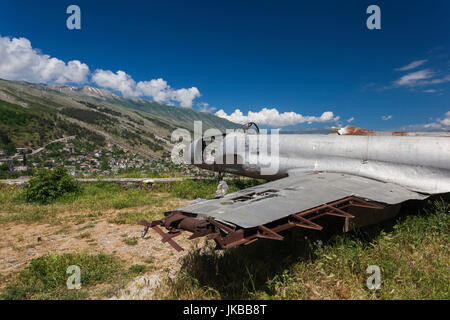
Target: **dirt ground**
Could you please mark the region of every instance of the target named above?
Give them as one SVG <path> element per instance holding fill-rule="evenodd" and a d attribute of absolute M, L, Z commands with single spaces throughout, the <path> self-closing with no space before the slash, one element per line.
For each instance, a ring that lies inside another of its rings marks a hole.
<path fill-rule="evenodd" d="M 146 260 L 152 259 L 151 270 L 133 280 L 111 299 L 152 299 L 152 291 L 164 277 L 174 277 L 179 267 L 179 259 L 184 256 L 192 245 L 192 241 L 187 240 L 188 233 L 183 234 L 175 239 L 185 250 L 177 253 L 168 243 L 162 243 L 158 234 L 150 229 L 145 238 L 141 238 L 142 225 L 118 224 L 109 223 L 106 217 L 76 225 L 23 224 L 9 223 L 1 226 L 0 249 L 0 273 L 4 276 L 17 273 L 25 267 L 31 259 L 51 253 L 68 253 L 81 252 L 113 254 L 123 260 L 127 268 L 132 265 L 147 265 Z M 133 245 L 125 243 L 127 239 L 132 240 L 137 239 L 137 244 Z"/>

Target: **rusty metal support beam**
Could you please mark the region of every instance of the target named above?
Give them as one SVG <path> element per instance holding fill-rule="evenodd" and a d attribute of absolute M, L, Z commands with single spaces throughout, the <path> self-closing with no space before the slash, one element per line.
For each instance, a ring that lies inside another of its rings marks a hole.
<path fill-rule="evenodd" d="M 216 220 L 210 219 L 209 222 L 217 227 L 222 230 L 229 234 L 230 234 L 236 231 L 234 230 L 222 223 Z"/>
<path fill-rule="evenodd" d="M 263 234 L 258 234 L 257 236 L 260 238 L 265 238 L 277 240 L 282 240 L 285 238 L 272 230 L 262 225 L 258 227 L 262 232 L 263 230 Z"/>
<path fill-rule="evenodd" d="M 352 206 L 356 206 L 361 207 L 376 209 L 384 209 L 386 206 L 382 204 L 375 202 L 370 202 L 360 198 L 354 197 L 352 197 L 351 201 L 350 201 Z"/>
<path fill-rule="evenodd" d="M 175 211 L 168 213 L 164 219 L 154 221 L 150 223 L 144 220 L 139 223 L 145 226 L 144 232 L 150 228 L 154 229 L 162 238 L 162 242 L 167 242 L 178 251 L 184 250 L 171 238 L 178 236 L 182 230 L 188 231 L 193 234 L 188 239 L 194 239 L 199 237 L 206 236 L 208 240 L 214 240 L 219 248 L 227 249 L 239 246 L 251 244 L 261 238 L 277 240 L 283 240 L 284 238 L 279 232 L 295 227 L 311 229 L 320 231 L 324 228 L 320 225 L 315 223 L 312 220 L 328 215 L 336 216 L 345 218 L 345 223 L 348 224 L 348 220 L 355 217 L 343 210 L 352 207 L 362 207 L 376 209 L 382 209 L 386 207 L 379 203 L 367 201 L 354 196 L 350 196 L 339 200 L 321 205 L 289 216 L 265 225 L 261 225 L 255 228 L 243 229 L 238 227 L 234 229 L 222 222 L 214 219 L 201 220 L 191 216 L 186 215 L 180 211 Z M 169 234 L 164 232 L 158 226 L 163 226 L 169 230 Z"/>
<path fill-rule="evenodd" d="M 327 204 L 324 205 L 332 211 L 330 212 L 331 211 L 326 212 L 326 214 L 331 215 L 347 218 L 354 218 L 354 216 L 338 208 L 331 206 Z"/>
<path fill-rule="evenodd" d="M 175 234 L 177 235 L 171 236 L 164 232 L 157 226 L 153 226 L 152 229 L 156 231 L 162 238 L 162 242 L 168 242 L 173 248 L 179 252 L 185 250 L 180 246 L 173 240 L 172 241 L 172 237 L 174 237 L 180 234 L 180 233 Z"/>
<path fill-rule="evenodd" d="M 224 244 L 223 247 L 225 249 L 227 249 L 235 247 L 242 245 L 244 245 L 248 242 L 251 241 L 245 238 L 243 238 L 243 239 L 235 241 L 236 242 L 232 242 L 228 244 Z"/>
<path fill-rule="evenodd" d="M 301 227 L 317 230 L 319 230 L 319 231 L 323 229 L 323 227 L 311 221 L 300 216 L 294 215 L 293 216 L 293 217 L 303 223 L 290 222 L 296 226 Z"/>

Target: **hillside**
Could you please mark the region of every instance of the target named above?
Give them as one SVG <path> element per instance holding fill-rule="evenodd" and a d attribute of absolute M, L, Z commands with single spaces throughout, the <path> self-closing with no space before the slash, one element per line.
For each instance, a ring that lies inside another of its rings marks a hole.
<path fill-rule="evenodd" d="M 286 231 L 284 241 L 262 239 L 251 245 L 222 251 L 214 251 L 214 241 L 188 240 L 189 234 L 184 233 L 175 240 L 186 250 L 177 252 L 154 231 L 149 231 L 144 239 L 140 237 L 142 228 L 138 223 L 141 219 L 153 220 L 161 219 L 164 212 L 178 208 L 199 197 L 207 199 L 215 197 L 216 181 L 200 180 L 162 184 L 150 190 L 138 187 L 122 187 L 116 184 L 104 183 L 82 184 L 80 192 L 67 194 L 50 204 L 26 203 L 24 189 L 15 187 L 0 188 L 0 256 L 5 258 L 0 260 L 0 299 L 254 299 L 449 299 L 448 263 L 450 256 L 448 245 L 449 231 L 449 200 L 437 198 L 423 203 L 423 208 L 412 203 L 404 206 L 399 216 L 383 223 L 342 234 L 337 226 L 330 225 L 321 232 L 297 228 Z M 67 267 L 76 264 L 90 277 L 82 277 L 82 290 L 66 290 Z M 369 290 L 366 284 L 370 274 L 366 270 L 372 264 L 381 268 L 381 287 L 377 290 Z M 256 181 L 229 179 L 228 184 L 232 191 L 253 185 Z"/>
<path fill-rule="evenodd" d="M 82 87 L 76 87 L 64 85 L 46 85 L 0 80 L 0 148 L 10 154 L 18 147 L 27 147 L 33 149 L 40 147 L 51 141 L 62 137 L 75 135 L 78 143 L 93 148 L 99 148 L 109 144 L 132 150 L 150 158 L 160 157 L 165 151 L 170 151 L 172 147 L 170 140 L 171 133 L 177 128 L 183 128 L 193 131 L 194 121 L 203 121 L 203 130 L 214 127 L 223 130 L 227 128 L 236 128 L 240 126 L 212 114 L 185 108 L 180 108 L 142 99 L 125 99 L 109 91 L 88 86 Z"/>

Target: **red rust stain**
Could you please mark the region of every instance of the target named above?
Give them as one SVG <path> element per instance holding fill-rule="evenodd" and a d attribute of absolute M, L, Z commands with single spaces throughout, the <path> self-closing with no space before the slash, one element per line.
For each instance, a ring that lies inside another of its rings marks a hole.
<path fill-rule="evenodd" d="M 346 130 L 346 132 L 342 135 L 376 135 L 376 132 L 372 130 L 360 128 L 359 127 L 351 126 L 350 125 L 345 128 Z"/>
<path fill-rule="evenodd" d="M 392 132 L 392 135 L 395 136 L 405 136 L 410 135 L 409 133 L 405 132 Z"/>
<path fill-rule="evenodd" d="M 371 130 L 370 130 L 349 125 L 342 129 L 344 129 L 342 135 L 352 135 L 371 136 L 375 135 L 390 136 L 388 135 L 396 136 L 439 136 L 446 137 L 450 136 L 450 132 L 442 133 L 437 133 L 434 135 L 432 133 L 428 133 L 406 132 L 401 132 L 397 131 L 391 132 L 378 132 Z"/>

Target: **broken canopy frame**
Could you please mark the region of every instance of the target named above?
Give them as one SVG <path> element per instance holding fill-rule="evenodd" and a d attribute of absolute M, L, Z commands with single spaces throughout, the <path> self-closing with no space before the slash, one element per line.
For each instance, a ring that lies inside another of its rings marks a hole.
<path fill-rule="evenodd" d="M 181 231 L 188 231 L 193 234 L 188 239 L 193 239 L 206 236 L 208 240 L 214 240 L 220 249 L 226 249 L 250 244 L 262 238 L 277 240 L 283 240 L 284 238 L 279 232 L 295 227 L 311 229 L 320 231 L 324 227 L 312 221 L 320 217 L 328 215 L 345 218 L 346 222 L 355 217 L 346 211 L 352 207 L 360 207 L 374 209 L 384 209 L 386 205 L 373 201 L 369 201 L 357 196 L 350 196 L 339 200 L 323 204 L 319 206 L 290 215 L 284 218 L 273 221 L 266 224 L 250 228 L 243 228 L 212 218 L 196 218 L 195 214 L 184 212 L 179 210 L 167 212 L 165 218 L 150 222 L 143 220 L 139 223 L 145 227 L 141 235 L 144 237 L 150 228 L 156 231 L 162 238 L 162 242 L 168 242 L 172 247 L 178 251 L 184 250 L 172 239 L 181 234 Z M 159 226 L 165 227 L 168 231 L 166 234 Z"/>

